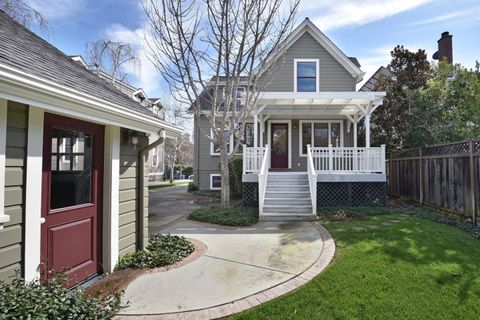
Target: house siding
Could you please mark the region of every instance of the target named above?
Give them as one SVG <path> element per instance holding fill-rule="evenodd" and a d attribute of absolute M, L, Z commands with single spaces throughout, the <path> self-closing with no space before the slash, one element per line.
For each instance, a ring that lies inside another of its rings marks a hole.
<path fill-rule="evenodd" d="M 139 144 L 135 147 L 128 142 L 128 139 L 122 139 L 120 149 L 120 173 L 119 196 L 119 256 L 136 251 L 137 247 L 138 213 L 138 194 L 137 187 L 139 184 L 139 151 L 148 144 L 148 137 L 142 137 Z M 146 207 L 144 221 L 145 235 L 148 235 L 148 188 L 145 188 L 145 205 Z M 146 161 L 145 171 L 145 181 L 148 181 L 148 161 Z M 121 137 L 126 137 L 126 129 L 121 128 Z"/>
<path fill-rule="evenodd" d="M 23 273 L 23 251 L 24 209 L 24 188 L 27 138 L 28 107 L 24 105 L 8 101 L 7 122 L 6 153 L 5 192 L 5 214 L 10 215 L 10 220 L 0 232 L 0 281 L 6 281 L 17 272 Z"/>
<path fill-rule="evenodd" d="M 356 81 L 350 73 L 322 46 L 306 31 L 273 65 L 271 71 L 272 79 L 264 80 L 269 82 L 262 91 L 287 92 L 294 92 L 294 59 L 319 59 L 319 72 L 320 76 L 319 91 L 355 91 L 356 87 Z"/>
<path fill-rule="evenodd" d="M 203 116 L 199 117 L 196 118 L 194 131 L 195 135 L 194 139 L 197 150 L 195 160 L 195 167 L 196 173 L 195 182 L 200 190 L 210 190 L 210 174 L 216 174 L 220 173 L 219 160 L 219 156 L 210 156 L 210 141 L 206 135 L 211 131 L 207 119 Z"/>

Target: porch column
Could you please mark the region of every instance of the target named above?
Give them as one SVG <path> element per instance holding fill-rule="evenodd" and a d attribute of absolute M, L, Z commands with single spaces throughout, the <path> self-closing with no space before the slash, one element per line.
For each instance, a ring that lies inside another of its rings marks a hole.
<path fill-rule="evenodd" d="M 367 112 L 365 116 L 365 146 L 366 148 L 370 148 L 370 112 Z"/>
<path fill-rule="evenodd" d="M 5 181 L 6 147 L 7 121 L 7 100 L 0 99 L 0 230 L 3 229 L 3 224 L 9 221 L 9 216 L 4 214 L 5 192 Z"/>
<path fill-rule="evenodd" d="M 256 112 L 254 115 L 254 147 L 258 147 L 258 115 Z"/>
<path fill-rule="evenodd" d="M 354 116 L 353 127 L 353 135 L 354 133 L 353 140 L 353 146 L 356 148 L 358 146 L 357 135 L 357 127 L 358 119 L 358 115 L 356 115 Z"/>
<path fill-rule="evenodd" d="M 261 117 L 260 124 L 260 147 L 263 147 L 264 145 L 263 137 L 265 129 L 264 127 L 265 123 L 265 120 L 264 122 L 263 117 Z"/>

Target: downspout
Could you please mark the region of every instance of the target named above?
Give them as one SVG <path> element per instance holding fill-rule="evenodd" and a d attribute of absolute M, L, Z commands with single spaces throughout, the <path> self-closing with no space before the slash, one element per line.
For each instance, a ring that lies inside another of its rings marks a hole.
<path fill-rule="evenodd" d="M 137 218 L 138 224 L 138 230 L 137 249 L 141 250 L 145 249 L 146 245 L 144 240 L 145 238 L 144 230 L 145 208 L 145 159 L 149 151 L 160 145 L 164 142 L 165 138 L 165 130 L 161 129 L 158 134 L 160 135 L 159 139 L 142 149 L 139 153 L 139 173 L 138 210 L 138 214 Z"/>

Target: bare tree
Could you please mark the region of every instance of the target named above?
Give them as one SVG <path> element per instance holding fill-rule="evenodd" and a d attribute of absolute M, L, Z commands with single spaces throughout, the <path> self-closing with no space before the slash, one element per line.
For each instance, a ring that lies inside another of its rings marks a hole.
<path fill-rule="evenodd" d="M 146 35 L 150 58 L 169 85 L 173 96 L 180 102 L 191 106 L 196 118 L 204 117 L 208 123 L 209 129 L 202 133 L 213 143 L 219 146 L 220 155 L 221 189 L 221 204 L 224 209 L 230 206 L 229 173 L 228 163 L 230 155 L 228 142 L 238 129 L 242 134 L 245 129 L 245 123 L 256 106 L 260 93 L 273 76 L 274 68 L 267 68 L 269 62 L 283 53 L 276 50 L 291 30 L 298 7 L 298 0 L 287 0 L 286 6 L 283 0 L 201 0 L 143 0 L 143 5 L 148 18 L 151 34 Z M 237 93 L 241 87 L 246 88 L 239 103 Z M 238 141 L 234 149 L 238 149 Z"/>
<path fill-rule="evenodd" d="M 122 66 L 128 63 L 132 63 L 135 67 L 139 67 L 140 61 L 135 50 L 132 45 L 128 43 L 116 42 L 106 39 L 102 39 L 95 41 L 86 44 L 87 60 L 90 68 L 100 74 L 100 72 L 105 72 L 110 76 L 113 84 L 117 81 L 124 81 L 127 75 L 128 74 L 122 71 Z"/>
<path fill-rule="evenodd" d="M 40 12 L 29 5 L 25 1 L 19 0 L 0 0 L 0 10 L 2 10 L 9 16 L 14 19 L 27 28 L 31 29 L 31 28 L 38 26 L 40 30 L 44 31 L 48 29 L 48 25 L 47 21 L 44 17 Z"/>

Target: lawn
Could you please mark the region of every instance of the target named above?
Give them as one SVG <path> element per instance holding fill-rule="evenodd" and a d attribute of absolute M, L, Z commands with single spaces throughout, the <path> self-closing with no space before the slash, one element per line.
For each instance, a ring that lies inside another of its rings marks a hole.
<path fill-rule="evenodd" d="M 453 227 L 433 222 L 425 219 L 398 213 L 392 214 L 377 208 L 373 215 L 364 218 L 352 217 L 339 221 L 323 220 L 322 224 L 330 231 L 336 241 L 337 249 L 336 255 L 330 266 L 321 274 L 305 285 L 291 293 L 250 310 L 232 317 L 232 319 L 478 319 L 480 312 L 480 242 L 464 232 Z"/>
<path fill-rule="evenodd" d="M 151 190 L 153 189 L 157 189 L 162 188 L 176 186 L 186 186 L 188 185 L 190 181 L 181 180 L 179 181 L 173 181 L 173 183 L 171 183 L 168 181 L 156 184 L 151 185 L 150 184 L 148 188 Z"/>

